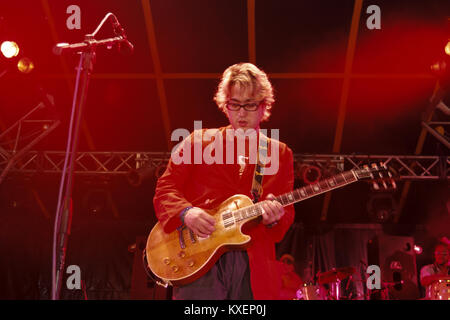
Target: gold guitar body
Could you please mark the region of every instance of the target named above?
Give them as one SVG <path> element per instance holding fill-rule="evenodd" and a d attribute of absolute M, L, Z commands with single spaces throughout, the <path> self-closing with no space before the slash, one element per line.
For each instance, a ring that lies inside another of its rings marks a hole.
<path fill-rule="evenodd" d="M 250 243 L 251 237 L 241 232 L 242 225 L 250 220 L 235 222 L 230 226 L 224 222 L 223 215 L 229 212 L 252 205 L 253 204 L 250 198 L 244 195 L 235 195 L 222 202 L 217 208 L 210 210 L 204 210 L 216 218 L 215 230 L 208 238 L 200 238 L 193 234 L 188 228 L 184 228 L 182 231 L 176 230 L 170 233 L 165 233 L 159 221 L 153 228 L 147 240 L 146 249 L 146 257 L 148 265 L 153 274 L 165 282 L 174 285 L 183 285 L 191 282 L 197 279 L 206 273 L 215 263 L 222 254 L 232 249 L 243 249 Z"/>

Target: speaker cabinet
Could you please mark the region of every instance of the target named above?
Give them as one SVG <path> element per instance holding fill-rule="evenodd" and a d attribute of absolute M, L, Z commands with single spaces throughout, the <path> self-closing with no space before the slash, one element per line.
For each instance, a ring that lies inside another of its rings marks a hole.
<path fill-rule="evenodd" d="M 417 282 L 417 272 L 416 259 L 414 251 L 414 241 L 412 237 L 381 235 L 370 240 L 367 246 L 368 260 L 369 265 L 379 265 L 381 272 L 381 282 L 382 290 L 371 295 L 371 299 L 408 300 L 414 300 L 419 298 L 419 288 Z"/>
<path fill-rule="evenodd" d="M 166 288 L 155 283 L 147 274 L 144 267 L 143 254 L 146 244 L 146 238 L 142 237 L 138 237 L 136 240 L 136 244 L 132 246 L 132 249 L 135 253 L 131 280 L 130 299 L 137 300 L 171 300 L 172 292 L 172 288 L 168 287 Z"/>

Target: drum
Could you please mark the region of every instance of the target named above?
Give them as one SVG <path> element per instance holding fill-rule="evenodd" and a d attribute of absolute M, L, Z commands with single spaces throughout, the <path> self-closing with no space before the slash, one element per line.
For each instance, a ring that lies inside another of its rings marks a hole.
<path fill-rule="evenodd" d="M 304 284 L 303 286 L 298 289 L 296 294 L 298 299 L 301 300 L 326 300 L 325 298 L 326 296 L 322 287 L 318 285 L 310 284 Z"/>
<path fill-rule="evenodd" d="M 433 300 L 450 300 L 450 277 L 443 277 L 430 285 L 429 286 L 427 291 L 427 295 L 428 299 Z"/>

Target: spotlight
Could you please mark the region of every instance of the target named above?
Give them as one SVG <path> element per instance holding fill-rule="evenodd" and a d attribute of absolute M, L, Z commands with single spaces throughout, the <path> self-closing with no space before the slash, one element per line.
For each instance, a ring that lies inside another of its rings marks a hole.
<path fill-rule="evenodd" d="M 0 49 L 2 53 L 5 57 L 9 59 L 17 56 L 19 52 L 19 47 L 16 42 L 10 41 L 4 41 L 1 45 Z"/>
<path fill-rule="evenodd" d="M 418 246 L 419 245 L 414 245 L 414 252 L 418 255 L 420 255 L 423 251 L 422 247 Z"/>
<path fill-rule="evenodd" d="M 448 68 L 448 67 L 446 62 L 442 60 L 435 63 L 430 67 L 433 74 L 434 74 L 439 77 L 442 77 L 446 72 Z"/>
<path fill-rule="evenodd" d="M 384 223 L 388 222 L 392 219 L 396 209 L 397 205 L 395 200 L 391 194 L 385 194 L 372 194 L 367 204 L 367 209 L 369 216 L 371 220 L 377 223 Z"/>
<path fill-rule="evenodd" d="M 297 178 L 303 180 L 306 184 L 310 184 L 317 183 L 320 179 L 322 175 L 321 169 L 319 167 L 312 165 L 301 164 L 297 166 L 296 174 Z"/>
<path fill-rule="evenodd" d="M 18 62 L 17 67 L 20 72 L 27 74 L 31 72 L 34 68 L 34 64 L 29 58 L 25 57 L 23 58 L 21 58 Z"/>
<path fill-rule="evenodd" d="M 444 50 L 446 54 L 450 56 L 450 41 L 448 41 L 446 45 Z"/>

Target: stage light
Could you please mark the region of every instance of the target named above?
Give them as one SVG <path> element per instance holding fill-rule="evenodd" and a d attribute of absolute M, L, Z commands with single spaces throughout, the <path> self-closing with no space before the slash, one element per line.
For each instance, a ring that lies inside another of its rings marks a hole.
<path fill-rule="evenodd" d="M 19 47 L 16 42 L 10 41 L 4 41 L 1 45 L 0 49 L 3 55 L 7 58 L 12 58 L 17 56 L 19 52 Z"/>
<path fill-rule="evenodd" d="M 448 41 L 445 47 L 445 49 L 444 49 L 446 54 L 449 55 L 450 55 L 450 41 Z"/>
<path fill-rule="evenodd" d="M 392 194 L 387 193 L 376 194 L 374 193 L 370 195 L 370 198 L 367 204 L 367 210 L 370 218 L 373 222 L 380 223 L 384 223 L 388 222 L 393 219 L 397 206 L 397 204 Z"/>
<path fill-rule="evenodd" d="M 419 245 L 414 245 L 414 252 L 418 255 L 420 255 L 423 251 L 422 247 L 418 246 Z"/>
<path fill-rule="evenodd" d="M 444 61 L 439 61 L 435 63 L 430 67 L 430 68 L 433 74 L 434 73 L 437 77 L 441 76 L 446 73 L 447 67 L 447 63 Z"/>
<path fill-rule="evenodd" d="M 17 67 L 20 72 L 28 74 L 29 73 L 34 69 L 34 63 L 28 58 L 25 57 L 20 59 L 17 65 Z"/>

